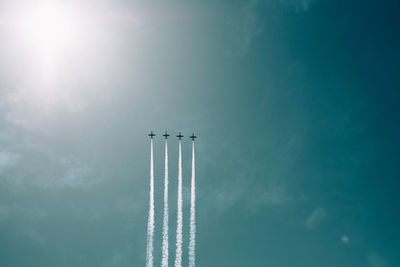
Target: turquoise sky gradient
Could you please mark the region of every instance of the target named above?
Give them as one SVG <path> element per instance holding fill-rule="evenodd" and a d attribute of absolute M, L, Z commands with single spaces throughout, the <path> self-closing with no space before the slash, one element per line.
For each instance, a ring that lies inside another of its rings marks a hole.
<path fill-rule="evenodd" d="M 260 0 L 244 1 L 166 1 L 149 3 L 145 1 L 52 1 L 69 8 L 82 17 L 81 36 L 70 43 L 56 56 L 51 71 L 41 70 L 39 49 L 25 40 L 15 26 L 19 12 L 28 6 L 26 0 L 0 2 L 0 266 L 19 267 L 104 267 L 145 266 L 149 173 L 149 130 L 155 131 L 155 265 L 159 266 L 161 260 L 164 140 L 159 136 L 167 129 L 173 136 L 180 130 L 186 137 L 194 131 L 199 137 L 196 147 L 197 211 L 197 266 L 208 267 L 293 267 L 393 267 L 400 266 L 399 245 L 400 238 L 399 193 L 399 77 L 400 45 L 398 16 L 400 5 L 398 1 Z M 173 138 L 169 141 L 170 183 L 170 266 L 173 266 L 175 250 L 177 163 L 178 141 Z M 191 143 L 187 140 L 183 141 L 184 224 L 184 266 L 188 257 Z"/>

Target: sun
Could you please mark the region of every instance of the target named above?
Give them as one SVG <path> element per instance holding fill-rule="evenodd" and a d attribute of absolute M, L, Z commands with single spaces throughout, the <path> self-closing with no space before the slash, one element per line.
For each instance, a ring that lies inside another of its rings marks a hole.
<path fill-rule="evenodd" d="M 30 42 L 45 49 L 52 48 L 52 49 L 61 48 L 72 42 L 76 35 L 78 29 L 73 16 L 67 12 L 69 11 L 55 6 L 42 6 L 44 7 L 39 7 L 33 10 L 24 18 L 23 25 L 26 36 Z"/>
<path fill-rule="evenodd" d="M 55 1 L 50 1 L 40 2 L 35 5 L 31 4 L 27 4 L 15 10 L 12 22 L 17 44 L 16 48 L 22 52 L 28 63 L 36 74 L 37 79 L 42 79 L 46 81 L 50 81 L 56 79 L 64 63 L 73 56 L 79 54 L 79 46 L 84 38 L 85 28 L 84 17 L 78 5 L 72 5 L 67 3 Z"/>
<path fill-rule="evenodd" d="M 54 52 L 57 50 L 63 50 L 72 44 L 79 36 L 79 25 L 78 17 L 69 9 L 64 6 L 46 5 L 40 6 L 34 8 L 25 14 L 22 19 L 21 24 L 27 42 L 32 44 L 44 52 Z"/>

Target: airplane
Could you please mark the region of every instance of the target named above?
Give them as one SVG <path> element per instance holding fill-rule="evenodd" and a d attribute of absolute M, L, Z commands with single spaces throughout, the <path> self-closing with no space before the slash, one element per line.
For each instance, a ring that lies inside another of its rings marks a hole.
<path fill-rule="evenodd" d="M 152 140 L 155 135 L 153 132 L 152 130 L 150 134 L 148 134 L 148 137 L 149 135 Z"/>
<path fill-rule="evenodd" d="M 180 131 L 179 134 L 180 135 L 175 136 L 179 138 L 180 141 L 182 137 L 184 137 L 181 133 Z"/>
<path fill-rule="evenodd" d="M 194 134 L 193 132 L 192 136 L 188 137 L 192 139 L 192 141 L 196 141 L 194 140 L 198 137 L 194 135 Z"/>
<path fill-rule="evenodd" d="M 165 134 L 162 135 L 166 138 L 164 139 L 168 139 L 169 135 L 170 136 L 167 132 L 166 130 Z"/>

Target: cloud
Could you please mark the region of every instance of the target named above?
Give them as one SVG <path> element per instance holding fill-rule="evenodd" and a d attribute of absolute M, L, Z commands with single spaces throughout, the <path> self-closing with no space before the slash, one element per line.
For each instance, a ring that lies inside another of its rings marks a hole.
<path fill-rule="evenodd" d="M 258 193 L 254 193 L 253 196 L 249 202 L 249 209 L 254 212 L 257 212 L 259 209 L 277 207 L 281 207 L 289 202 L 291 198 L 283 186 L 277 185 L 273 183 L 265 188 L 262 192 Z"/>
<path fill-rule="evenodd" d="M 237 180 L 235 185 L 233 185 L 228 188 L 221 188 L 213 193 L 208 200 L 212 203 L 214 203 L 209 205 L 214 209 L 218 210 L 219 213 L 222 213 L 226 210 L 236 205 L 240 202 L 245 205 L 249 212 L 254 212 L 256 213 L 263 209 L 268 208 L 281 207 L 289 203 L 292 198 L 283 186 L 272 183 L 268 186 L 264 188 L 256 188 L 251 184 L 248 183 L 244 180 Z"/>
<path fill-rule="evenodd" d="M 39 87 L 19 87 L 9 92 L 3 94 L 0 103 L 4 120 L 12 125 L 20 127 L 30 132 L 45 133 L 47 123 L 60 114 L 78 112 L 83 111 L 86 107 L 86 103 L 77 91 L 75 92 L 66 88 L 48 89 L 44 89 Z"/>
<path fill-rule="evenodd" d="M 128 257 L 126 255 L 119 252 L 114 252 L 114 253 L 111 258 L 108 266 L 112 267 L 117 266 L 122 266 L 127 264 L 128 262 Z"/>
<path fill-rule="evenodd" d="M 42 208 L 36 207 L 25 207 L 15 204 L 4 204 L 0 206 L 0 222 L 16 219 L 18 220 L 31 221 L 36 221 L 41 220 L 46 217 L 46 213 Z"/>
<path fill-rule="evenodd" d="M 241 39 L 239 43 L 239 49 L 242 54 L 246 54 L 250 46 L 256 36 L 261 34 L 263 30 L 260 20 L 256 12 L 256 9 L 258 5 L 258 0 L 253 0 L 248 2 L 246 6 L 243 9 L 243 17 L 239 30 L 241 33 Z"/>
<path fill-rule="evenodd" d="M 310 7 L 316 0 L 274 0 L 279 2 L 285 6 L 290 8 L 294 8 L 298 11 L 308 11 Z"/>
<path fill-rule="evenodd" d="M 374 253 L 370 253 L 367 257 L 367 262 L 368 262 L 370 266 L 375 267 L 383 267 L 387 266 L 386 260 L 381 255 Z"/>
<path fill-rule="evenodd" d="M 144 211 L 144 206 L 133 197 L 131 196 L 121 196 L 114 201 L 113 205 L 113 209 L 114 211 L 128 214 L 132 214 L 142 212 Z"/>
<path fill-rule="evenodd" d="M 216 201 L 215 202 L 219 204 L 217 205 L 219 206 L 215 207 L 221 211 L 227 209 L 235 204 L 240 198 L 242 191 L 240 190 L 232 192 L 224 191 L 217 192 L 217 193 L 215 196 Z"/>
<path fill-rule="evenodd" d="M 2 150 L 4 151 L 0 151 L 0 171 L 4 168 L 16 165 L 19 161 L 21 157 L 19 154 L 6 151 Z"/>
<path fill-rule="evenodd" d="M 44 243 L 46 240 L 45 236 L 39 231 L 35 227 L 34 225 L 43 223 L 43 222 L 47 216 L 46 212 L 43 208 L 34 206 L 28 207 L 13 203 L 11 204 L 4 204 L 0 205 L 0 223 L 7 225 L 13 225 L 13 231 L 17 234 L 29 239 L 34 242 L 39 243 Z"/>
<path fill-rule="evenodd" d="M 45 236 L 42 233 L 35 229 L 30 227 L 25 230 L 23 234 L 30 239 L 35 242 L 40 243 L 44 243 L 46 240 Z"/>
<path fill-rule="evenodd" d="M 348 236 L 347 235 L 343 235 L 342 237 L 341 235 L 341 241 L 346 244 L 349 243 L 350 240 Z"/>
<path fill-rule="evenodd" d="M 259 8 L 267 6 L 270 8 L 276 7 L 294 9 L 298 12 L 303 12 L 308 11 L 313 3 L 318 0 L 252 0 L 246 2 L 240 9 L 238 17 L 240 18 L 238 23 L 236 25 L 236 29 L 237 37 L 235 42 L 239 51 L 239 54 L 244 55 L 249 51 L 254 40 L 264 32 L 265 24 L 264 26 L 263 16 L 266 15 L 259 12 Z"/>
<path fill-rule="evenodd" d="M 323 207 L 319 207 L 315 209 L 314 209 L 310 215 L 308 217 L 306 221 L 306 227 L 310 230 L 314 229 L 324 221 L 326 217 L 326 212 L 324 208 Z"/>
<path fill-rule="evenodd" d="M 59 179 L 57 184 L 59 185 L 57 186 L 63 186 L 74 187 L 87 185 L 89 182 L 87 178 L 91 172 L 90 168 L 80 163 L 75 160 L 68 159 L 64 159 L 62 160 L 63 164 L 67 166 L 67 168 L 64 173 Z"/>
<path fill-rule="evenodd" d="M 32 156 L 27 153 L 24 164 L 20 164 L 20 167 L 12 169 L 12 175 L 4 175 L 2 181 L 8 186 L 8 190 L 26 190 L 32 187 L 53 190 L 67 188 L 86 188 L 98 183 L 102 179 L 97 176 L 93 175 L 93 168 L 85 162 L 74 156 L 60 156 L 60 158 L 52 158 L 54 152 L 47 151 L 43 148 L 35 148 L 36 149 L 42 149 L 43 151 L 39 151 L 36 155 L 40 155 L 40 159 L 33 159 Z M 8 171 L 4 166 L 13 166 L 20 160 L 21 156 L 15 154 L 0 153 L 0 174 L 3 166 L 4 171 L 2 172 Z M 52 166 L 51 168 L 47 168 L 46 166 Z"/>
<path fill-rule="evenodd" d="M 277 186 L 267 188 L 260 197 L 258 202 L 262 203 L 264 205 L 279 205 L 283 204 L 287 202 L 289 197 L 283 187 Z"/>
<path fill-rule="evenodd" d="M 110 255 L 107 255 L 107 259 L 105 260 L 104 264 L 101 264 L 101 266 L 110 267 L 132 266 L 132 260 L 131 256 L 133 248 L 130 246 L 126 245 L 119 248 L 114 249 L 114 251 L 112 251 Z"/>
<path fill-rule="evenodd" d="M 43 176 L 37 181 L 36 185 L 44 188 L 53 189 L 69 187 L 85 187 L 91 185 L 99 180 L 97 178 L 96 181 L 92 175 L 93 171 L 91 167 L 85 164 L 78 159 L 72 156 L 68 157 L 64 157 L 58 160 L 53 161 L 53 164 L 60 169 L 54 173 Z"/>

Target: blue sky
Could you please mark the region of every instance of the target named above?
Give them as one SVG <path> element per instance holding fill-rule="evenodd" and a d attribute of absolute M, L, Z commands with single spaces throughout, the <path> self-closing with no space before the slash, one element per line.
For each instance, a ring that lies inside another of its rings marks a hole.
<path fill-rule="evenodd" d="M 197 206 L 197 266 L 345 267 L 349 266 L 394 267 L 400 264 L 397 248 L 400 237 L 398 227 L 399 128 L 398 123 L 399 73 L 398 1 L 261 0 L 249 1 L 158 2 L 132 1 L 39 1 L 35 6 L 24 0 L 0 2 L 0 265 L 13 267 L 34 266 L 145 266 L 149 171 L 149 131 L 154 130 L 158 135 L 155 141 L 155 266 L 161 262 L 163 142 L 159 135 L 166 130 L 187 135 L 195 131 L 199 137 L 196 148 Z M 190 162 L 190 141 L 183 142 L 184 224 L 184 266 L 187 262 Z M 173 139 L 169 142 L 170 158 L 170 233 L 176 230 L 177 141 Z M 170 255 L 174 255 L 175 237 L 170 234 Z"/>

